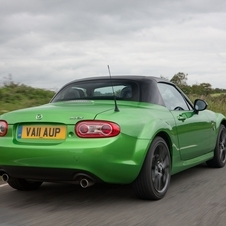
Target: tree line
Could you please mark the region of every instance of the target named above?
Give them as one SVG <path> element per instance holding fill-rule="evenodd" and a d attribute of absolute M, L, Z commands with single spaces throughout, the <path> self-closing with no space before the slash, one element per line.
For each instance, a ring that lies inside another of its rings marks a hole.
<path fill-rule="evenodd" d="M 191 85 L 191 86 L 187 84 L 188 75 L 182 72 L 178 72 L 178 73 L 174 75 L 170 81 L 175 84 L 180 88 L 188 95 L 194 95 L 192 94 L 207 96 L 211 94 L 221 94 L 225 93 L 226 95 L 226 89 L 214 88 L 211 87 L 213 86 L 209 83 L 205 83 L 195 84 Z"/>
<path fill-rule="evenodd" d="M 23 84 L 15 83 L 9 75 L 9 78 L 4 81 L 2 86 L 0 86 L 0 114 L 9 111 L 29 107 L 41 105 L 49 102 L 56 92 L 44 89 L 36 88 L 29 86 Z M 175 84 L 185 92 L 192 101 L 197 98 L 201 98 L 206 100 L 209 104 L 208 109 L 220 112 L 226 114 L 226 89 L 212 88 L 211 84 L 207 83 L 195 84 L 191 85 L 191 86 L 187 84 L 188 75 L 182 72 L 180 72 L 171 77 L 170 81 Z"/>

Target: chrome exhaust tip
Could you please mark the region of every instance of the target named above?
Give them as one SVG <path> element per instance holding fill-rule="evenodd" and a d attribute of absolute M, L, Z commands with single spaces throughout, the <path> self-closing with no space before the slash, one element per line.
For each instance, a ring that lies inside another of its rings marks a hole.
<path fill-rule="evenodd" d="M 82 188 L 86 188 L 93 185 L 94 183 L 94 182 L 89 180 L 89 179 L 84 178 L 80 180 L 80 185 Z"/>
<path fill-rule="evenodd" d="M 9 175 L 5 173 L 2 175 L 2 180 L 6 182 L 8 182 L 9 178 Z"/>

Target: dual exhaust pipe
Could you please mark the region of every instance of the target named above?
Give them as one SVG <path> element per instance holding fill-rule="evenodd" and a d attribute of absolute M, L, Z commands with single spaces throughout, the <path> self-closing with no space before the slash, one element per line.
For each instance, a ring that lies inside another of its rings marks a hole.
<path fill-rule="evenodd" d="M 9 178 L 9 175 L 5 173 L 2 175 L 2 180 L 6 182 L 8 182 Z"/>
<path fill-rule="evenodd" d="M 92 186 L 94 183 L 94 181 L 93 181 L 88 178 L 84 178 L 86 177 L 82 178 L 79 182 L 79 183 L 82 188 L 86 188 Z M 5 173 L 2 175 L 2 179 L 4 182 L 8 182 L 9 180 L 9 175 Z"/>
<path fill-rule="evenodd" d="M 82 188 L 86 188 L 91 186 L 95 183 L 93 181 L 88 178 L 82 178 L 79 183 Z"/>

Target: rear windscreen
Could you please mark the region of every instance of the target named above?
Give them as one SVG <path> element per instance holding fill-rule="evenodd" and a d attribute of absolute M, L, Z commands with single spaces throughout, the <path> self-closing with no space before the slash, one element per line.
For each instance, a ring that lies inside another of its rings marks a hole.
<path fill-rule="evenodd" d="M 57 93 L 53 99 L 52 102 L 61 101 L 76 100 L 83 99 L 91 99 L 93 100 L 98 99 L 112 99 L 116 97 L 116 99 L 121 100 L 126 100 L 139 101 L 139 88 L 138 83 L 125 80 L 120 81 L 116 80 L 90 80 L 86 81 L 78 82 L 71 83 L 66 86 Z"/>

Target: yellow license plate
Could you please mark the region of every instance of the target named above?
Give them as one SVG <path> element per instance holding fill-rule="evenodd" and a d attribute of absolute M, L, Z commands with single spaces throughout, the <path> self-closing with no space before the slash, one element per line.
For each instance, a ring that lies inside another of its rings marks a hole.
<path fill-rule="evenodd" d="M 65 139 L 66 135 L 66 127 L 64 126 L 19 126 L 18 131 L 17 137 L 19 138 L 28 139 Z"/>

